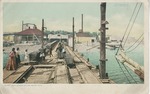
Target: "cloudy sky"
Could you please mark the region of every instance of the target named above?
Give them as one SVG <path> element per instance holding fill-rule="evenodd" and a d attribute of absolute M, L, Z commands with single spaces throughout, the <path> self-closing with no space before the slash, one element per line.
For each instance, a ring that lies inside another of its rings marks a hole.
<path fill-rule="evenodd" d="M 39 29 L 41 29 L 41 19 L 45 19 L 45 25 L 48 29 L 49 30 L 61 30 L 72 31 L 72 17 L 76 18 L 75 19 L 75 31 L 78 31 L 81 27 L 81 14 L 84 14 L 84 31 L 95 32 L 99 32 L 98 30 L 100 27 L 100 2 L 96 3 L 84 3 L 70 3 L 22 3 L 18 3 L 14 2 L 16 3 L 4 3 L 3 6 L 3 31 L 6 32 L 17 32 L 21 31 L 21 24 L 23 20 L 26 23 L 32 23 L 36 24 Z M 107 21 L 110 23 L 106 26 L 110 28 L 107 32 L 107 34 L 111 35 L 115 35 L 119 36 L 123 34 L 126 28 L 131 16 L 136 4 L 138 3 L 135 2 L 131 3 L 126 2 L 122 3 L 116 2 L 118 3 L 107 3 L 106 15 Z M 137 37 L 141 35 L 144 31 L 144 8 L 143 3 L 140 9 L 134 25 L 132 29 L 131 35 L 134 37 Z M 140 6 L 139 2 L 137 6 L 135 13 L 136 14 Z"/>

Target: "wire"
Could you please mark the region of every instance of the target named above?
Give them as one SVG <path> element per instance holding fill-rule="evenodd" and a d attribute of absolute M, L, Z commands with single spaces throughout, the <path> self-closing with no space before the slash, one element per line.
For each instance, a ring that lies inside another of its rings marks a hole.
<path fill-rule="evenodd" d="M 142 39 L 137 46 L 132 49 L 129 51 L 126 52 L 128 53 L 136 49 L 140 44 L 143 40 L 145 38 L 142 38 Z"/>
<path fill-rule="evenodd" d="M 128 34 L 123 46 L 124 47 L 126 43 L 129 36 L 134 24 L 138 14 L 141 7 L 142 3 L 141 3 L 136 15 L 132 24 Z"/>
<path fill-rule="evenodd" d="M 125 28 L 125 32 L 120 43 L 120 45 L 116 53 L 117 54 L 119 50 L 120 47 L 122 47 L 122 43 L 126 34 L 131 21 L 135 12 L 136 8 L 138 4 L 137 2 L 136 4 L 131 17 L 128 24 L 127 25 L 126 30 Z"/>
<path fill-rule="evenodd" d="M 128 48 L 125 50 L 129 50 L 131 47 L 135 46 L 133 45 L 135 44 L 140 40 L 144 33 L 137 39 L 138 40 L 134 43 Z"/>

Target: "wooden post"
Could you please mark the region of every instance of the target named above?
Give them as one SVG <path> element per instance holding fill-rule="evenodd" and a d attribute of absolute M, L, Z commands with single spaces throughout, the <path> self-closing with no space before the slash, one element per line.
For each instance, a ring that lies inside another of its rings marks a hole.
<path fill-rule="evenodd" d="M 73 23 L 72 27 L 73 31 L 73 37 L 72 41 L 73 45 L 73 52 L 74 50 L 74 45 L 75 47 L 74 41 L 75 43 L 74 39 L 74 35 L 75 37 L 74 32 L 74 16 L 73 18 Z"/>
<path fill-rule="evenodd" d="M 106 39 L 105 36 L 105 22 L 104 24 L 105 20 L 106 7 L 106 3 L 101 3 L 100 7 L 101 5 L 100 9 L 101 7 L 100 11 L 101 9 L 101 25 L 100 32 L 101 36 L 100 40 L 101 38 L 100 43 L 100 77 L 101 79 L 105 79 L 106 77 L 106 63 L 105 65 L 106 61 L 106 51 L 105 47 L 106 43 L 105 45 L 106 40 L 104 39 Z"/>
<path fill-rule="evenodd" d="M 44 19 L 42 19 L 42 47 L 41 47 L 43 50 L 44 40 Z"/>

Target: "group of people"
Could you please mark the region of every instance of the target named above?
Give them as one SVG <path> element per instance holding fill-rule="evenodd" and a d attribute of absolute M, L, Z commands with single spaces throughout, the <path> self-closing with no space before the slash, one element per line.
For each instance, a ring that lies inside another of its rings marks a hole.
<path fill-rule="evenodd" d="M 9 70 L 16 70 L 18 67 L 21 61 L 20 58 L 19 48 L 16 49 L 16 52 L 14 47 L 13 49 L 12 47 L 12 51 L 9 53 L 9 57 L 8 62 L 6 66 L 6 69 Z"/>
<path fill-rule="evenodd" d="M 21 61 L 20 56 L 19 46 L 15 51 L 15 48 L 12 48 L 12 50 L 9 54 L 9 57 L 6 67 L 7 70 L 16 70 L 19 66 Z M 25 55 L 24 60 L 27 61 L 29 57 L 27 48 L 25 51 Z"/>
<path fill-rule="evenodd" d="M 21 61 L 20 58 L 19 48 L 18 47 L 15 51 L 15 48 L 12 48 L 12 50 L 9 54 L 9 57 L 8 62 L 6 66 L 6 69 L 9 70 L 16 70 L 19 66 Z M 65 51 L 63 46 L 60 42 L 59 45 L 57 49 L 56 50 L 57 54 L 59 59 L 64 58 L 64 55 Z M 42 62 L 44 60 L 45 56 L 44 50 L 43 52 L 40 52 L 38 58 L 37 58 L 39 62 L 40 60 Z M 24 55 L 24 61 L 28 61 L 27 62 L 29 61 L 29 56 L 28 51 L 26 48 Z M 49 48 L 50 56 L 50 57 L 53 56 L 52 52 L 53 48 L 51 47 Z"/>

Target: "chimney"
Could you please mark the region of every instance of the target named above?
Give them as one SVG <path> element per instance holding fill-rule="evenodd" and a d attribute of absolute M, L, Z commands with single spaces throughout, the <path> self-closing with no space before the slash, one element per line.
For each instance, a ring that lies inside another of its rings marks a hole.
<path fill-rule="evenodd" d="M 81 16 L 81 32 L 83 32 L 83 13 Z"/>

